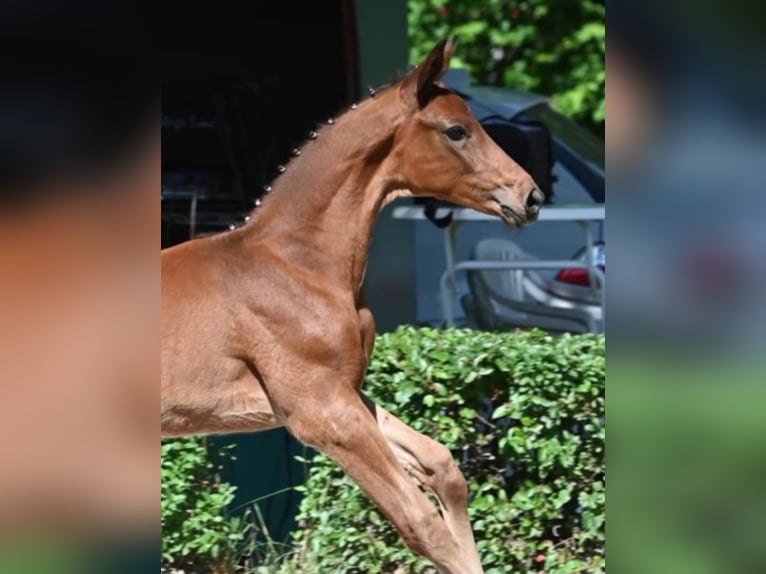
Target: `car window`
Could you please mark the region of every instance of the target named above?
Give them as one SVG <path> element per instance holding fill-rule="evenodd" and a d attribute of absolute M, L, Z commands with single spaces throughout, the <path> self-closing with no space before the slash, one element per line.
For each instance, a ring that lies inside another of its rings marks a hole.
<path fill-rule="evenodd" d="M 539 121 L 545 124 L 551 132 L 574 152 L 603 171 L 605 167 L 605 149 L 604 142 L 572 120 L 556 111 L 546 104 L 539 104 L 524 111 L 524 115 L 530 119 Z"/>

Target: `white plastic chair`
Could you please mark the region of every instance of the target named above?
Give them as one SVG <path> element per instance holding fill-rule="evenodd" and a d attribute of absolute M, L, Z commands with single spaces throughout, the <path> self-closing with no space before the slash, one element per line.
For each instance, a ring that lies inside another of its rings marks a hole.
<path fill-rule="evenodd" d="M 554 332 L 600 332 L 603 328 L 603 284 L 594 288 L 564 283 L 547 278 L 540 271 L 532 269 L 481 269 L 482 263 L 490 267 L 501 262 L 525 262 L 536 261 L 543 265 L 543 261 L 525 252 L 513 242 L 506 239 L 491 238 L 480 241 L 473 249 L 473 269 L 465 269 L 470 292 L 460 300 L 467 317 L 480 328 L 486 329 L 524 327 L 535 327 Z"/>

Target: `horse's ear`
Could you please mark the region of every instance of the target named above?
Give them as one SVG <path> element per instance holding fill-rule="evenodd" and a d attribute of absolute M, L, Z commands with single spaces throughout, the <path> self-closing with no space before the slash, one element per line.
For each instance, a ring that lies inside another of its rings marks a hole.
<path fill-rule="evenodd" d="M 449 68 L 450 59 L 457 41 L 457 37 L 453 36 L 446 40 L 440 40 L 434 47 L 427 56 L 405 79 L 402 86 L 406 99 L 416 103 L 421 108 L 425 106 L 429 99 L 432 92 L 432 85 L 446 73 Z"/>

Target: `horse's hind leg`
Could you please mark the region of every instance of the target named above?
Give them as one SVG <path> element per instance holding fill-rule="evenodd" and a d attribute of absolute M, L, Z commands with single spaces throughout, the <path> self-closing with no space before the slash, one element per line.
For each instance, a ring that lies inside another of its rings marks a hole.
<path fill-rule="evenodd" d="M 433 505 L 404 471 L 394 456 L 371 413 L 354 390 L 338 390 L 331 402 L 323 401 L 322 407 L 306 405 L 292 412 L 287 423 L 289 430 L 300 440 L 333 458 L 391 521 L 396 527 L 406 543 L 413 551 L 430 559 L 443 574 L 481 574 L 482 570 L 476 558 L 462 548 Z"/>
<path fill-rule="evenodd" d="M 473 565 L 474 571 L 482 571 L 467 511 L 467 488 L 465 479 L 456 464 L 451 453 L 446 447 L 413 429 L 387 411 L 363 396 L 367 405 L 375 414 L 378 426 L 404 470 L 436 495 L 441 507 L 444 521 L 460 547 L 461 555 Z"/>

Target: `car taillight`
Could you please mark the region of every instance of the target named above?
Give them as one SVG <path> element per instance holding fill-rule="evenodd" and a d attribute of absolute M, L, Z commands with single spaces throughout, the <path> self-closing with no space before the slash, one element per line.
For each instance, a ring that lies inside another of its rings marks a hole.
<path fill-rule="evenodd" d="M 572 269 L 563 269 L 556 275 L 555 280 L 560 282 L 588 287 L 591 286 L 587 269 L 574 268 Z M 605 273 L 605 267 L 599 266 L 600 269 Z"/>
<path fill-rule="evenodd" d="M 590 280 L 587 269 L 577 268 L 564 268 L 556 275 L 555 280 L 560 282 L 587 287 L 591 286 Z M 597 267 L 605 274 L 605 248 L 604 243 L 600 242 L 593 246 L 593 257 Z M 582 250 L 576 254 L 575 259 L 583 262 L 585 258 L 584 250 Z"/>
<path fill-rule="evenodd" d="M 587 270 L 583 269 L 562 269 L 557 275 L 555 279 L 560 282 L 585 286 L 590 286 L 590 282 Z"/>

